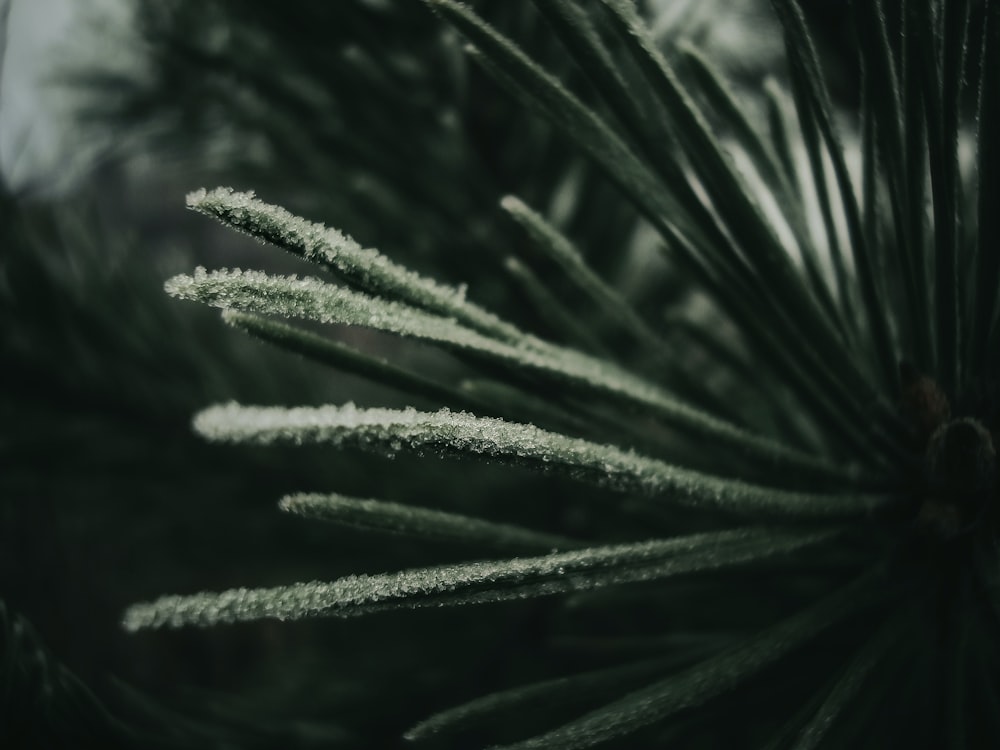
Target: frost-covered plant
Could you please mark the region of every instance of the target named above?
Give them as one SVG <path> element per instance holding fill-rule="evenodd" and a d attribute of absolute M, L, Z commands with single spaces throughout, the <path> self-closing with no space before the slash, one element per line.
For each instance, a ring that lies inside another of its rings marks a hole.
<path fill-rule="evenodd" d="M 407 504 L 310 492 L 282 498 L 281 508 L 308 517 L 439 541 L 464 538 L 480 551 L 467 562 L 266 588 L 166 597 L 128 609 L 126 628 L 367 614 L 403 608 L 484 603 L 559 594 L 569 612 L 611 612 L 618 628 L 631 626 L 643 652 L 581 673 L 509 688 L 444 710 L 411 728 L 408 738 L 433 743 L 498 743 L 511 748 L 581 748 L 615 741 L 622 746 L 710 745 L 734 729 L 714 725 L 729 716 L 744 746 L 964 746 L 972 737 L 999 739 L 997 682 L 996 413 L 1000 167 L 993 133 L 1000 105 L 1000 4 L 987 3 L 981 36 L 970 34 L 971 2 L 893 2 L 890 25 L 879 1 L 853 4 L 861 68 L 860 169 L 853 171 L 802 10 L 794 0 L 773 2 L 785 34 L 791 92 L 771 84 L 763 101 L 767 129 L 742 108 L 710 63 L 692 48 L 661 51 L 631 2 L 604 0 L 591 12 L 569 0 L 534 1 L 598 97 L 584 100 L 469 8 L 449 0 L 429 3 L 470 44 L 469 53 L 528 108 L 540 113 L 603 169 L 657 234 L 668 262 L 699 294 L 680 320 L 655 320 L 636 307 L 552 221 L 511 196 L 501 206 L 529 237 L 527 257 L 510 263 L 562 342 L 534 335 L 470 300 L 476 294 L 420 276 L 345 235 L 228 188 L 192 193 L 189 207 L 322 267 L 341 283 L 236 270 L 198 271 L 168 281 L 168 293 L 223 308 L 226 322 L 272 344 L 446 406 L 435 411 L 337 406 L 282 408 L 225 404 L 198 414 L 194 428 L 208 440 L 231 443 L 354 446 L 390 455 L 412 452 L 476 458 L 561 476 L 591 489 L 579 492 L 581 522 L 538 527 Z M 357 326 L 422 341 L 455 357 L 439 374 L 414 371 L 327 337 L 316 324 Z M 963 175 L 958 142 L 975 140 L 974 165 Z M 547 264 L 559 268 L 558 282 L 528 269 Z M 650 641 L 648 619 L 663 627 L 660 640 Z"/>

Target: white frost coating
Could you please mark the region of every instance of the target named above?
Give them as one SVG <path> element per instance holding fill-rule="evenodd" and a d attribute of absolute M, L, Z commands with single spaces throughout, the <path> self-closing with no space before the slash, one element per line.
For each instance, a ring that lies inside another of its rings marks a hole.
<path fill-rule="evenodd" d="M 195 416 L 195 431 L 213 441 L 268 445 L 273 443 L 353 445 L 385 452 L 428 449 L 451 454 L 476 454 L 567 474 L 622 491 L 657 497 L 694 507 L 807 518 L 833 518 L 868 513 L 888 501 L 887 497 L 872 495 L 834 495 L 791 492 L 708 475 L 675 467 L 659 460 L 610 446 L 551 432 L 530 425 L 450 411 L 422 412 L 412 409 L 361 409 L 353 405 L 287 408 L 243 406 L 233 403 L 209 408 Z"/>
<path fill-rule="evenodd" d="M 769 528 L 758 528 L 706 533 L 670 539 L 592 548 L 536 557 L 447 565 L 388 574 L 347 576 L 331 583 L 311 582 L 264 589 L 236 589 L 216 594 L 202 593 L 189 596 L 167 596 L 153 602 L 133 605 L 125 612 L 124 625 L 128 631 L 168 626 L 209 625 L 266 618 L 293 619 L 321 616 L 346 617 L 393 609 L 484 603 L 587 590 L 603 586 L 651 580 L 698 570 L 712 569 L 787 552 L 831 538 L 837 532 L 805 533 Z"/>
<path fill-rule="evenodd" d="M 607 362 L 529 337 L 516 346 L 484 335 L 452 320 L 428 313 L 405 304 L 383 300 L 309 278 L 273 276 L 258 271 L 222 270 L 209 272 L 199 266 L 193 276 L 181 275 L 166 281 L 165 288 L 169 294 L 226 309 L 361 326 L 438 343 L 450 349 L 470 351 L 514 367 L 534 371 L 649 408 L 670 423 L 768 462 L 775 468 L 789 467 L 842 481 L 851 477 L 849 470 L 738 428 L 731 424 L 680 403 L 655 386 Z"/>
<path fill-rule="evenodd" d="M 226 225 L 259 239 L 281 247 L 329 269 L 348 282 L 374 294 L 398 300 L 439 315 L 453 318 L 481 333 L 513 343 L 525 337 L 517 328 L 465 299 L 465 288 L 446 286 L 424 277 L 393 262 L 372 248 L 363 248 L 354 240 L 340 231 L 296 216 L 283 208 L 268 204 L 256 198 L 254 192 L 238 192 L 222 186 L 209 192 L 202 189 L 187 195 L 187 205 L 194 210 L 217 219 Z"/>

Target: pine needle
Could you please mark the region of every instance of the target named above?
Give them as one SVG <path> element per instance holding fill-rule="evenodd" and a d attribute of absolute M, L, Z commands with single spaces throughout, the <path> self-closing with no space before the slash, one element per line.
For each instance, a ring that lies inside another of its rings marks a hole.
<path fill-rule="evenodd" d="M 796 88 L 801 121 L 812 115 L 826 145 L 826 153 L 831 161 L 848 230 L 856 283 L 859 288 L 873 348 L 867 353 L 872 357 L 884 386 L 893 390 L 897 381 L 897 368 L 899 357 L 893 340 L 885 291 L 878 286 L 878 279 L 873 267 L 873 249 L 866 244 L 859 209 L 844 158 L 844 150 L 833 122 L 833 110 L 812 39 L 800 7 L 796 0 L 772 0 L 785 32 L 789 63 L 799 84 Z M 817 175 L 817 185 L 822 177 Z"/>
<path fill-rule="evenodd" d="M 758 528 L 706 533 L 664 540 L 593 548 L 529 558 L 466 563 L 377 575 L 348 576 L 332 583 L 313 582 L 263 589 L 235 589 L 218 594 L 204 593 L 187 596 L 167 596 L 150 603 L 132 605 L 125 613 L 124 625 L 127 630 L 192 625 L 206 626 L 267 618 L 347 617 L 397 609 L 487 603 L 566 593 L 634 582 L 649 581 L 696 571 L 710 570 L 775 556 L 831 539 L 836 532 L 800 533 Z"/>
<path fill-rule="evenodd" d="M 547 258 L 557 264 L 572 283 L 594 302 L 601 313 L 631 335 L 639 343 L 661 352 L 666 346 L 662 338 L 656 334 L 623 297 L 592 270 L 576 247 L 561 233 L 540 215 L 514 196 L 507 196 L 500 202 L 505 211 L 528 232 L 536 249 Z"/>
<path fill-rule="evenodd" d="M 977 161 L 979 183 L 978 187 L 976 261 L 974 269 L 972 316 L 969 340 L 969 356 L 970 368 L 974 373 L 989 359 L 989 349 L 996 350 L 995 338 L 991 337 L 995 321 L 1000 317 L 998 306 L 1000 283 L 1000 217 L 997 207 L 1000 203 L 1000 146 L 997 142 L 997 134 L 1000 130 L 1000 3 L 994 1 L 987 3 L 981 62 L 981 75 L 978 106 Z"/>
<path fill-rule="evenodd" d="M 452 736 L 485 720 L 495 719 L 497 715 L 515 716 L 521 711 L 543 705 L 548 709 L 569 704 L 581 704 L 615 694 L 641 680 L 657 674 L 677 662 L 676 658 L 653 658 L 625 665 L 567 676 L 516 687 L 483 696 L 448 709 L 427 718 L 407 731 L 404 736 L 407 740 L 416 741 Z"/>
<path fill-rule="evenodd" d="M 346 526 L 437 541 L 444 541 L 488 549 L 513 550 L 534 552 L 564 550 L 583 546 L 582 542 L 564 537 L 540 532 L 504 523 L 491 522 L 478 518 L 425 508 L 379 500 L 354 498 L 336 494 L 299 493 L 283 497 L 279 504 L 280 509 L 305 517 Z"/>
<path fill-rule="evenodd" d="M 195 430 L 212 441 L 266 445 L 275 443 L 349 445 L 386 452 L 433 450 L 442 454 L 480 456 L 571 476 L 624 492 L 631 492 L 692 507 L 793 518 L 844 518 L 869 514 L 890 504 L 888 496 L 857 494 L 798 493 L 709 476 L 615 447 L 554 433 L 529 425 L 444 410 L 431 413 L 407 409 L 358 409 L 355 405 L 287 408 L 242 406 L 232 403 L 209 408 L 195 417 Z"/>
<path fill-rule="evenodd" d="M 872 671 L 880 664 L 893 642 L 898 640 L 907 625 L 899 616 L 893 617 L 876 632 L 874 636 L 857 651 L 816 712 L 800 733 L 794 750 L 814 750 L 822 745 L 827 734 L 837 721 L 840 715 L 849 709 L 851 701 L 858 695 Z"/>
<path fill-rule="evenodd" d="M 529 301 L 536 312 L 538 319 L 544 322 L 545 328 L 557 334 L 556 338 L 596 356 L 609 357 L 609 352 L 585 320 L 568 308 L 555 292 L 550 289 L 529 267 L 513 256 L 504 259 L 504 267 Z"/>
<path fill-rule="evenodd" d="M 369 380 L 417 397 L 426 398 L 439 404 L 448 404 L 462 408 L 481 410 L 485 404 L 459 388 L 440 383 L 379 358 L 363 353 L 346 344 L 326 338 L 310 331 L 257 315 L 227 309 L 221 314 L 224 322 L 260 340 L 317 362 Z"/>

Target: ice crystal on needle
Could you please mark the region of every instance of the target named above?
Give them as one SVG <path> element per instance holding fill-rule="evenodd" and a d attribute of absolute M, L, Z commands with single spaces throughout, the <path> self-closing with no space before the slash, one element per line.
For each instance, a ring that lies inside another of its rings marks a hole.
<path fill-rule="evenodd" d="M 591 548 L 530 558 L 519 558 L 436 567 L 382 575 L 349 576 L 332 583 L 311 582 L 267 589 L 238 589 L 217 594 L 197 594 L 189 597 L 169 596 L 148 604 L 136 604 L 127 611 L 124 622 L 128 629 L 196 624 L 207 625 L 271 617 L 282 619 L 323 616 L 351 616 L 398 608 L 497 602 L 512 599 L 582 591 L 609 585 L 650 580 L 697 570 L 708 570 L 764 557 L 775 556 L 831 538 L 831 532 L 783 532 L 772 529 L 744 529 L 632 544 Z"/>
<path fill-rule="evenodd" d="M 233 403 L 204 410 L 194 419 L 195 430 L 210 440 L 224 442 L 352 445 L 384 451 L 432 449 L 446 454 L 477 455 L 496 460 L 504 459 L 549 471 L 559 471 L 622 491 L 665 501 L 748 514 L 759 513 L 804 517 L 842 517 L 870 513 L 889 502 L 885 496 L 858 494 L 832 495 L 799 493 L 704 475 L 628 451 L 554 433 L 529 425 L 445 410 L 429 413 L 410 408 L 403 410 L 358 408 L 353 405 L 291 408 L 243 406 Z"/>

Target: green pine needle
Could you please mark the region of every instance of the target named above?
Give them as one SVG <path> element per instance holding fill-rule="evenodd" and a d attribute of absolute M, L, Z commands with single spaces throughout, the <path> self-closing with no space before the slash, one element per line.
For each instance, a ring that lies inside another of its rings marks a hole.
<path fill-rule="evenodd" d="M 478 332 L 505 342 L 517 343 L 525 338 L 518 330 L 466 300 L 464 289 L 447 287 L 425 278 L 394 263 L 373 249 L 366 249 L 339 231 L 298 217 L 279 207 L 267 204 L 255 198 L 254 193 L 240 193 L 228 188 L 218 188 L 210 192 L 200 190 L 187 195 L 187 205 L 194 210 L 217 219 L 228 226 L 283 248 L 332 271 L 349 283 L 370 294 L 401 302 L 446 318 L 450 318 Z"/>
<path fill-rule="evenodd" d="M 353 405 L 291 408 L 242 406 L 232 403 L 209 408 L 195 417 L 194 429 L 209 440 L 228 443 L 353 445 L 392 454 L 402 450 L 423 451 L 428 449 L 451 455 L 475 455 L 567 475 L 620 491 L 699 508 L 797 518 L 846 518 L 871 514 L 892 504 L 889 497 L 876 494 L 852 494 L 800 493 L 723 479 L 676 467 L 654 458 L 517 423 L 442 410 L 431 414 L 414 410 L 360 409 Z"/>
<path fill-rule="evenodd" d="M 130 631 L 148 628 L 212 625 L 265 618 L 348 617 L 396 609 L 496 602 L 588 590 L 611 585 L 654 580 L 696 571 L 710 570 L 776 556 L 831 539 L 832 533 L 785 532 L 766 528 L 715 532 L 665 540 L 584 549 L 538 557 L 460 564 L 370 576 L 350 576 L 331 583 L 311 582 L 265 589 L 236 589 L 218 594 L 163 597 L 151 603 L 132 605 L 125 614 L 124 625 Z"/>
<path fill-rule="evenodd" d="M 300 493 L 284 497 L 278 504 L 281 509 L 304 517 L 367 530 L 415 537 L 426 540 L 459 543 L 473 548 L 539 552 L 573 548 L 584 546 L 581 541 L 544 533 L 504 523 L 489 522 L 479 518 L 380 500 L 353 498 L 337 494 Z"/>

